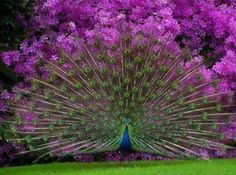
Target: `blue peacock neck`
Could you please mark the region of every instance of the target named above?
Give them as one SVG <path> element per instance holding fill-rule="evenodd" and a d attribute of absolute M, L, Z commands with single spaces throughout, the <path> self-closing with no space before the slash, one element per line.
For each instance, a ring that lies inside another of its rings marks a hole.
<path fill-rule="evenodd" d="M 125 117 L 124 122 L 126 126 L 123 134 L 121 143 L 120 144 L 119 150 L 123 152 L 128 152 L 132 151 L 132 147 L 129 134 L 129 125 L 130 121 L 129 117 Z"/>

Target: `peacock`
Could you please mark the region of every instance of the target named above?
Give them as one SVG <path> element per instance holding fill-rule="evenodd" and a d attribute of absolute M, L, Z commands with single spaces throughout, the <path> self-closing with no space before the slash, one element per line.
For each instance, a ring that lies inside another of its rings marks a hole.
<path fill-rule="evenodd" d="M 164 41 L 151 37 L 145 38 L 145 42 L 139 41 L 142 35 L 133 35 L 121 34 L 118 42 L 113 45 L 108 45 L 101 38 L 97 38 L 93 43 L 79 38 L 74 38 L 77 43 L 76 53 L 70 54 L 58 46 L 56 50 L 58 56 L 52 60 L 38 54 L 37 68 L 42 72 L 26 78 L 27 87 L 15 89 L 16 96 L 8 101 L 10 116 L 7 122 L 10 129 L 16 136 L 13 140 L 28 144 L 27 150 L 20 153 L 39 153 L 38 160 L 48 156 L 61 155 L 89 154 L 121 150 L 131 150 L 153 154 L 168 158 L 203 158 L 198 149 L 213 150 L 225 150 L 233 148 L 224 141 L 228 139 L 221 128 L 231 124 L 234 113 L 232 109 L 235 106 L 233 102 L 233 93 L 228 90 L 219 90 L 220 79 L 215 78 L 208 80 L 201 74 L 205 63 L 204 59 L 191 62 L 185 60 L 192 56 L 188 49 L 182 48 L 180 52 L 174 53 L 167 47 L 168 39 Z"/>

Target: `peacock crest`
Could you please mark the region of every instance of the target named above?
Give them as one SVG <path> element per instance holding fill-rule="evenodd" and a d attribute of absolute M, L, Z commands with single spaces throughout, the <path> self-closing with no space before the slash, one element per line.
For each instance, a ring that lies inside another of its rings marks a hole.
<path fill-rule="evenodd" d="M 177 54 L 171 52 L 167 47 L 168 39 L 161 41 L 151 38 L 140 41 L 141 35 L 133 36 L 123 34 L 115 45 L 107 46 L 100 38 L 92 43 L 75 38 L 78 46 L 76 54 L 68 54 L 61 48 L 57 48 L 57 57 L 53 59 L 47 59 L 39 55 L 38 67 L 45 72 L 27 78 L 28 88 L 16 88 L 16 96 L 8 103 L 12 118 L 7 121 L 10 125 L 10 130 L 14 132 L 17 136 L 14 140 L 27 143 L 29 149 L 22 153 L 33 152 L 40 152 L 39 159 L 46 156 L 72 154 L 94 153 L 118 150 L 122 145 L 136 151 L 151 153 L 170 158 L 184 157 L 189 158 L 202 156 L 196 149 L 219 150 L 233 148 L 224 142 L 227 138 L 221 131 L 221 126 L 230 125 L 233 114 L 232 92 L 219 90 L 220 79 L 208 80 L 202 75 L 203 61 L 188 62 L 184 61 L 191 55 L 185 48 Z"/>

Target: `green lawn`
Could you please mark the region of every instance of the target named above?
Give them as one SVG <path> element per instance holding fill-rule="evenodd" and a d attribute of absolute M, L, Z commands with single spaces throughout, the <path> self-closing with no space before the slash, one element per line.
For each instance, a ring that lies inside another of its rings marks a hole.
<path fill-rule="evenodd" d="M 176 161 L 139 161 L 133 162 L 111 163 L 56 163 L 40 165 L 24 166 L 18 167 L 0 168 L 0 175 L 236 175 L 236 159 L 227 159 L 223 160 L 216 160 L 204 161 L 194 160 Z"/>

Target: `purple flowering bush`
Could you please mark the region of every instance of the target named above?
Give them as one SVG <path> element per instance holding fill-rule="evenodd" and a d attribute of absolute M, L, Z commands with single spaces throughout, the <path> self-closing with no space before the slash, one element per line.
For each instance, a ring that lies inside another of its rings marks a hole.
<path fill-rule="evenodd" d="M 22 145 L 15 143 L 13 143 L 5 141 L 0 140 L 0 166 L 6 166 L 11 164 L 16 158 L 16 154 L 23 149 Z"/>
<path fill-rule="evenodd" d="M 167 37 L 165 34 L 170 38 L 175 38 L 180 31 L 177 21 L 173 18 L 172 11 L 167 2 L 141 1 L 136 0 L 126 1 L 112 1 L 112 3 L 106 0 L 98 1 L 79 1 L 71 0 L 67 1 L 61 0 L 41 0 L 34 6 L 34 12 L 31 19 L 28 21 L 31 38 L 26 39 L 20 46 L 20 51 L 2 52 L 2 58 L 5 64 L 13 67 L 16 73 L 24 75 L 33 74 L 35 70 L 34 68 L 39 52 L 45 55 L 49 58 L 55 56 L 55 50 L 48 46 L 59 45 L 69 52 L 73 52 L 73 38 L 76 36 L 89 40 L 94 37 L 95 34 L 99 34 L 109 46 L 115 43 L 118 38 L 118 31 L 122 28 L 131 28 L 133 36 L 134 35 L 144 28 L 146 33 L 154 33 L 158 37 Z M 169 43 L 170 47 L 177 50 L 178 46 L 174 43 Z"/>
<path fill-rule="evenodd" d="M 207 1 L 203 0 L 199 1 L 190 0 L 156 1 L 141 1 L 137 0 L 123 1 L 113 1 L 111 4 L 108 0 L 96 1 L 77 1 L 69 0 L 65 1 L 59 0 L 40 0 L 35 5 L 33 11 L 32 18 L 27 21 L 28 30 L 31 36 L 20 45 L 20 50 L 7 52 L 2 53 L 2 58 L 5 64 L 12 66 L 17 73 L 25 75 L 35 72 L 34 67 L 37 59 L 37 55 L 41 51 L 49 57 L 53 57 L 55 53 L 54 49 L 47 46 L 49 45 L 59 44 L 72 53 L 73 35 L 84 38 L 88 40 L 93 38 L 96 33 L 103 37 L 108 45 L 114 43 L 118 37 L 118 30 L 121 28 L 131 27 L 133 35 L 144 28 L 146 33 L 154 32 L 157 37 L 163 37 L 165 33 L 170 34 L 169 38 L 175 38 L 181 35 L 181 43 L 190 47 L 194 55 L 202 55 L 208 60 L 213 62 L 213 66 L 212 70 L 218 73 L 220 77 L 225 78 L 230 87 L 235 88 L 235 41 L 236 33 L 235 20 L 236 22 L 235 2 L 215 0 Z M 175 43 L 171 43 L 170 46 L 176 48 Z"/>
<path fill-rule="evenodd" d="M 24 149 L 22 145 L 21 144 L 7 141 L 8 134 L 5 130 L 4 122 L 7 118 L 6 109 L 7 109 L 6 104 L 6 99 L 8 99 L 11 95 L 5 91 L 3 91 L 1 90 L 3 89 L 5 84 L 7 84 L 3 81 L 0 81 L 0 91 L 2 91 L 1 93 L 0 104 L 0 166 L 5 166 L 9 165 L 12 161 L 14 161 L 18 152 L 23 150 Z"/>
<path fill-rule="evenodd" d="M 210 79 L 216 76 L 222 80 L 220 85 L 222 90 L 236 90 L 236 3 L 230 0 L 163 0 L 159 1 L 151 0 L 116 0 L 112 1 L 106 0 L 86 0 L 82 1 L 74 0 L 38 0 L 33 7 L 33 12 L 30 19 L 25 19 L 22 16 L 18 18 L 24 22 L 30 36 L 21 43 L 19 50 L 7 51 L 1 53 L 1 58 L 3 62 L 21 76 L 27 78 L 45 70 L 38 68 L 37 64 L 40 56 L 50 60 L 57 60 L 57 48 L 61 46 L 67 53 L 76 55 L 78 50 L 78 46 L 74 39 L 77 38 L 82 38 L 89 43 L 94 42 L 94 38 L 98 37 L 102 38 L 107 47 L 112 47 L 119 39 L 119 31 L 124 31 L 134 36 L 141 31 L 146 35 L 150 35 L 161 40 L 169 39 L 167 46 L 170 51 L 177 54 L 182 46 L 191 49 L 192 56 L 196 59 L 204 59 L 210 64 L 209 68 L 205 68 L 203 72 L 204 76 Z M 157 157 L 150 155 L 138 153 L 133 153 L 123 158 L 119 153 L 109 153 L 105 156 L 108 161 L 116 160 L 157 159 Z M 227 157 L 236 155 L 235 151 L 228 153 L 209 153 L 202 149 L 202 154 L 210 154 L 209 157 Z M 3 92 L 1 96 L 0 105 L 0 109 L 4 113 L 6 105 L 5 103 L 6 99 L 11 98 L 11 94 Z M 223 128 L 228 137 L 233 137 L 236 130 L 235 121 L 231 128 Z M 93 157 L 90 155 L 81 156 L 79 155 L 74 158 L 77 160 L 92 161 Z M 3 159 L 3 155 L 8 149 L 3 148 L 7 146 L 1 146 L 0 160 Z M 28 86 L 21 82 L 20 86 Z"/>
<path fill-rule="evenodd" d="M 236 73 L 236 46 L 235 42 L 236 36 L 236 3 L 230 0 L 226 1 L 215 1 L 217 0 L 206 1 L 202 0 L 198 1 L 191 0 L 189 1 L 181 0 L 177 0 L 174 15 L 180 25 L 182 38 L 182 42 L 192 48 L 192 52 L 197 55 L 201 54 L 207 59 L 213 63 L 212 71 L 216 72 L 220 77 L 226 79 L 226 86 L 235 89 Z"/>

